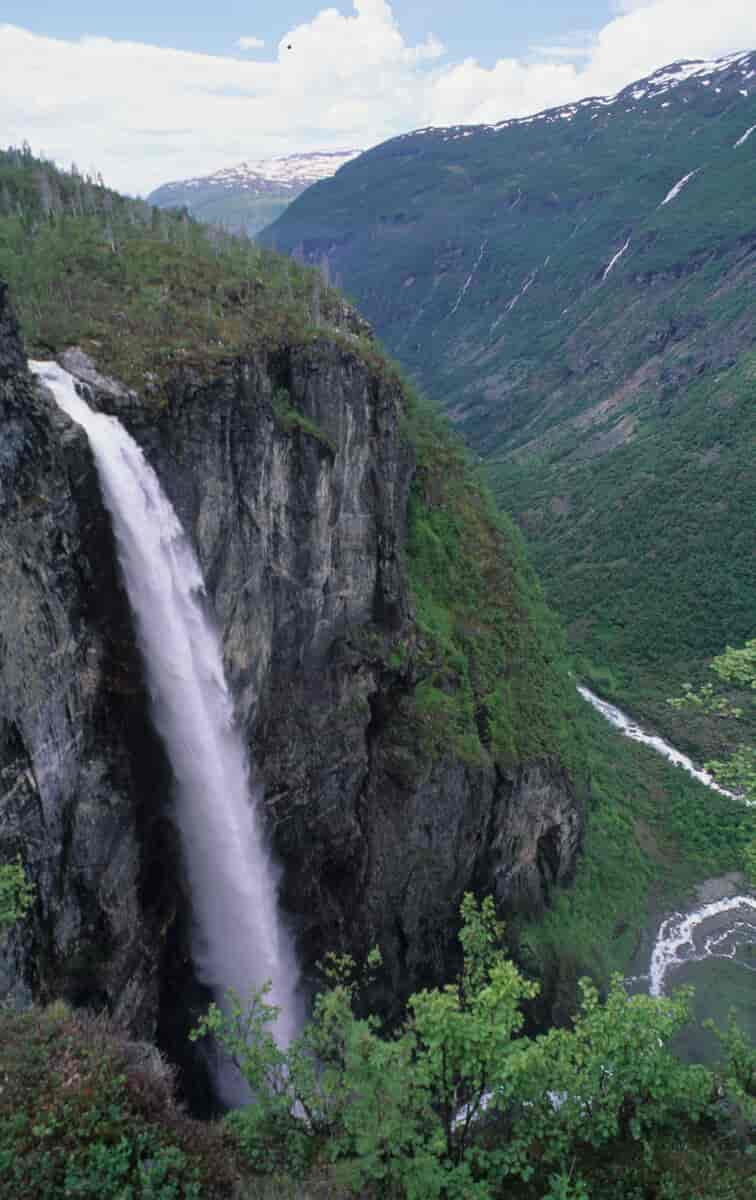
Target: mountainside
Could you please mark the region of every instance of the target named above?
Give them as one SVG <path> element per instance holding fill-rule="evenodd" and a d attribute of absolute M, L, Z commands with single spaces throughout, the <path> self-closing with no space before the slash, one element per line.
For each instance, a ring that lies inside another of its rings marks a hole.
<path fill-rule="evenodd" d="M 291 201 L 314 183 L 331 176 L 343 165 L 359 155 L 359 150 L 325 151 L 285 155 L 267 159 L 246 161 L 233 167 L 221 169 L 209 175 L 165 184 L 154 190 L 148 197 L 148 202 L 162 208 L 186 208 L 198 221 L 219 226 L 232 232 L 244 232 L 252 236 L 281 214 Z"/>
<path fill-rule="evenodd" d="M 487 890 L 509 914 L 536 914 L 573 871 L 583 823 L 584 770 L 574 731 L 576 698 L 562 661 L 564 649 L 514 528 L 498 517 L 443 424 L 416 401 L 373 343 L 366 325 L 313 273 L 250 245 L 212 237 L 185 219 L 152 211 L 25 155 L 0 156 L 8 212 L 0 216 L 0 273 L 11 277 L 30 352 L 61 356 L 100 409 L 117 414 L 143 447 L 197 552 L 222 641 L 239 723 L 264 782 L 266 822 L 281 861 L 283 905 L 295 927 L 305 976 L 328 949 L 360 954 L 380 942 L 385 963 L 377 994 L 389 1012 L 417 982 L 445 977 L 464 889 Z M 91 454 L 84 438 L 29 375 L 5 286 L 0 292 L 0 613 L 0 862 L 21 856 L 36 895 L 33 913 L 0 949 L 0 992 L 106 1006 L 133 1032 L 158 1038 L 176 1060 L 186 1053 L 187 1010 L 200 1003 L 187 952 L 189 898 L 170 811 L 170 779 L 164 753 L 151 728 L 141 662 Z"/>
<path fill-rule="evenodd" d="M 419 130 L 373 149 L 301 198 L 263 235 L 263 241 L 311 263 L 328 263 L 329 277 L 344 285 L 415 380 L 442 400 L 470 443 L 484 457 L 498 497 L 526 529 L 550 600 L 566 618 L 583 673 L 685 739 L 691 731 L 661 700 L 700 672 L 702 660 L 753 633 L 756 566 L 750 546 L 756 515 L 756 477 L 753 350 L 756 345 L 756 53 L 745 53 L 714 62 L 674 63 L 607 99 L 591 99 L 500 125 Z M 710 745 L 710 731 L 698 730 L 698 748 Z"/>

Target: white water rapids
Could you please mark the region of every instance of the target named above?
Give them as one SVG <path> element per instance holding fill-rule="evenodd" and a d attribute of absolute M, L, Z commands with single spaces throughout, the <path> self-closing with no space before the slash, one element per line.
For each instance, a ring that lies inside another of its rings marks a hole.
<path fill-rule="evenodd" d="M 203 609 L 204 587 L 200 569 L 175 513 L 143 453 L 116 418 L 92 411 L 76 390 L 74 379 L 56 363 L 30 362 L 30 368 L 52 392 L 60 408 L 86 432 L 95 460 L 106 505 L 110 513 L 119 561 L 133 613 L 151 695 L 153 720 L 166 748 L 175 779 L 175 819 L 179 829 L 190 887 L 194 922 L 192 954 L 198 977 L 221 1002 L 227 989 L 234 988 L 244 1001 L 252 988 L 272 979 L 272 1001 L 282 1010 L 275 1031 L 278 1042 L 285 1045 L 295 1032 L 297 972 L 293 952 L 279 921 L 276 904 L 276 875 L 255 810 L 259 789 L 253 786 L 242 738 L 235 727 L 232 701 L 225 681 L 219 640 Z M 230 1093 L 236 1086 L 221 1076 L 221 1087 Z"/>
<path fill-rule="evenodd" d="M 661 922 L 653 947 L 648 974 L 650 995 L 663 995 L 666 977 L 672 969 L 686 963 L 699 962 L 713 958 L 735 959 L 739 945 L 756 945 L 756 898 L 746 895 L 733 895 L 707 902 L 687 913 L 674 913 Z M 616 707 L 603 700 L 580 684 L 577 690 L 601 715 L 626 736 L 647 745 L 705 785 L 738 803 L 744 803 L 742 798 L 718 785 L 709 773 L 695 766 L 690 759 L 658 736 L 646 733 L 629 717 Z"/>
<path fill-rule="evenodd" d="M 616 707 L 598 697 L 583 685 L 578 685 L 577 689 L 581 696 L 586 700 L 614 726 L 629 738 L 651 747 L 673 764 L 680 767 L 699 781 L 716 792 L 734 799 L 738 799 L 734 793 L 718 785 L 712 776 L 702 768 L 697 768 L 690 758 L 673 747 L 657 735 L 646 733 L 629 717 Z"/>

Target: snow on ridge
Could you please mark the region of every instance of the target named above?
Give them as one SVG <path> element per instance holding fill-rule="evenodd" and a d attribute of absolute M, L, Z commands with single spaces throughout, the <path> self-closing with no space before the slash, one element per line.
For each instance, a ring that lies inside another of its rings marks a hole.
<path fill-rule="evenodd" d="M 333 151 L 319 151 L 276 156 L 268 159 L 250 160 L 229 167 L 225 167 L 207 175 L 182 181 L 173 181 L 162 186 L 168 189 L 196 189 L 202 187 L 230 189 L 237 187 L 258 193 L 269 191 L 273 188 L 283 191 L 303 190 L 312 183 L 331 176 L 343 165 L 361 154 L 361 150 L 350 149 Z"/>
<path fill-rule="evenodd" d="M 293 185 L 303 182 L 314 182 L 334 174 L 337 169 L 360 154 L 362 150 L 348 149 L 350 150 L 313 152 L 278 156 L 268 159 L 246 161 L 236 167 L 217 172 L 215 176 L 234 173 L 248 176 L 252 175 L 261 177 L 269 181 Z"/>
<path fill-rule="evenodd" d="M 442 135 L 443 142 L 454 141 L 471 136 L 475 133 L 498 133 L 514 127 L 531 125 L 536 122 L 554 123 L 560 121 L 571 121 L 584 107 L 608 108 L 630 97 L 635 100 L 653 100 L 685 82 L 692 81 L 710 86 L 706 76 L 741 67 L 740 76 L 746 80 L 756 76 L 756 70 L 747 68 L 752 65 L 756 68 L 756 51 L 748 50 L 709 60 L 685 60 L 662 67 L 650 75 L 627 86 L 612 96 L 593 96 L 524 116 L 508 118 L 493 124 L 437 126 L 425 126 L 397 136 L 395 142 L 426 134 Z"/>
<path fill-rule="evenodd" d="M 738 148 L 744 144 L 748 140 L 750 136 L 756 129 L 756 125 L 752 125 L 742 136 L 735 144 L 733 148 Z"/>
<path fill-rule="evenodd" d="M 658 207 L 660 208 L 667 205 L 676 198 L 688 182 L 696 175 L 700 172 L 701 168 L 697 168 L 686 175 L 673 186 L 662 201 Z"/>

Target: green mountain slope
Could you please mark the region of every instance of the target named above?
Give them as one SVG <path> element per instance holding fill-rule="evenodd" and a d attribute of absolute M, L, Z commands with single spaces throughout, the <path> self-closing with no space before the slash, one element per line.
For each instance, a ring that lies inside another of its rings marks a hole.
<path fill-rule="evenodd" d="M 217 190 L 202 190 L 189 194 L 179 187 L 169 185 L 159 189 L 148 197 L 149 202 L 163 209 L 181 208 L 185 207 L 196 220 L 234 232 L 244 232 L 249 236 L 253 236 L 281 215 L 291 201 L 291 195 L 277 192 L 261 195 L 249 195 L 244 192 L 218 195 Z"/>
<path fill-rule="evenodd" d="M 712 805 L 710 797 L 645 749 L 628 745 L 580 702 L 564 669 L 563 636 L 546 606 L 517 532 L 495 512 L 447 427 L 405 387 L 405 436 L 416 465 L 407 518 L 407 566 L 415 617 L 397 640 L 367 646 L 396 684 L 394 706 L 380 718 L 393 723 L 395 771 L 410 778 L 424 760 L 452 752 L 467 769 L 507 769 L 513 762 L 547 758 L 560 761 L 579 785 L 590 758 L 593 790 L 584 855 L 575 888 L 561 906 L 538 961 L 544 974 L 561 971 L 559 945 L 573 981 L 587 968 L 604 977 L 610 966 L 626 967 L 644 920 L 649 889 L 676 898 L 694 876 L 737 867 L 751 825 L 740 835 Z M 266 355 L 272 364 L 285 346 L 336 342 L 348 363 L 358 359 L 369 366 L 371 386 L 401 386 L 395 370 L 334 291 L 324 287 L 317 273 L 250 243 L 204 230 L 187 218 L 159 212 L 22 153 L 0 151 L 0 277 L 9 280 L 29 352 L 43 358 L 79 343 L 104 372 L 125 380 L 156 406 L 163 406 L 170 381 L 218 378 L 237 355 Z M 749 406 L 748 377 L 738 368 L 722 373 L 718 407 L 709 406 L 706 393 L 688 411 L 684 393 L 678 399 L 694 432 L 702 412 L 714 423 L 700 444 L 718 440 L 721 459 L 737 452 L 739 465 L 730 482 L 727 512 L 709 504 L 719 523 L 709 539 L 712 556 L 730 517 L 748 504 L 752 451 L 738 433 Z M 552 470 L 510 463 L 505 483 L 521 497 L 536 535 Z M 719 464 L 705 447 L 689 464 L 683 453 L 672 464 L 681 472 L 687 467 L 701 490 Z M 281 398 L 275 413 L 292 438 L 323 436 Z M 560 528 L 581 570 L 586 570 L 583 528 L 546 516 L 541 524 Z M 593 485 L 590 462 L 575 462 L 574 504 L 590 506 Z M 583 638 L 597 664 L 609 658 L 598 617 Z M 565 608 L 577 637 L 582 600 L 565 586 Z M 601 464 L 617 464 L 632 504 L 632 468 L 612 453 Z M 648 827 L 664 849 L 664 859 L 647 858 Z M 668 460 L 659 457 L 659 488 L 674 477 Z M 607 564 L 598 560 L 589 584 L 598 591 Z M 641 561 L 632 602 L 642 605 L 644 584 Z M 617 631 L 612 613 L 603 618 L 609 642 Z M 651 613 L 643 629 L 651 639 L 658 614 Z M 623 448 L 627 455 L 642 452 L 641 440 Z M 748 593 L 740 591 L 740 609 L 748 609 Z M 561 569 L 544 560 L 553 578 Z M 622 509 L 604 511 L 607 523 Z M 610 472 L 603 487 L 616 486 Z"/>
<path fill-rule="evenodd" d="M 485 458 L 497 496 L 526 529 L 549 597 L 569 622 L 574 646 L 608 691 L 658 718 L 667 710 L 657 702 L 727 642 L 740 640 L 753 630 L 756 563 L 743 546 L 756 522 L 752 411 L 756 268 L 756 53 L 708 64 L 676 64 L 626 89 L 611 100 L 592 100 L 497 126 L 420 130 L 372 150 L 299 198 L 262 239 L 307 261 L 328 260 L 330 276 L 344 285 L 415 380 L 442 400 L 473 447 Z M 679 718 L 670 712 L 666 727 L 681 733 Z"/>
<path fill-rule="evenodd" d="M 89 178 L 63 172 L 27 151 L 0 151 L 0 277 L 8 283 L 30 355 L 45 358 L 77 343 L 105 370 L 146 394 L 159 394 L 162 381 L 181 366 L 206 374 L 238 352 L 274 348 L 313 337 L 320 323 L 332 327 L 344 318 L 344 302 L 336 292 L 322 286 L 320 275 L 242 239 L 203 227 L 184 213 L 162 212 L 143 201 L 126 198 Z"/>

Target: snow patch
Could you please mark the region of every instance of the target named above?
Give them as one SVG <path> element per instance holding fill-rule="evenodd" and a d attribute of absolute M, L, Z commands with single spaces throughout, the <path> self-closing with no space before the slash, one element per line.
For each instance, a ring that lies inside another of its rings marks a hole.
<path fill-rule="evenodd" d="M 223 168 L 206 176 L 167 184 L 163 186 L 178 189 L 216 188 L 227 191 L 239 188 L 259 195 L 270 191 L 299 192 L 315 182 L 333 175 L 339 168 L 359 155 L 363 151 L 350 149 L 285 155 L 262 160 L 249 160 L 231 167 Z"/>

